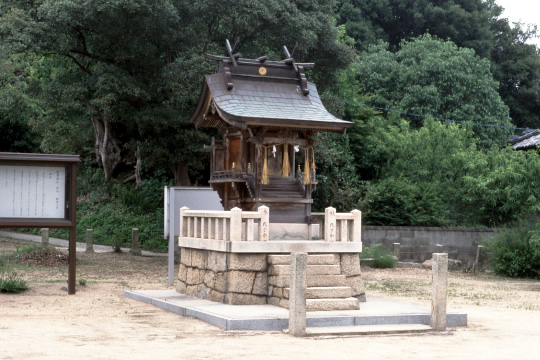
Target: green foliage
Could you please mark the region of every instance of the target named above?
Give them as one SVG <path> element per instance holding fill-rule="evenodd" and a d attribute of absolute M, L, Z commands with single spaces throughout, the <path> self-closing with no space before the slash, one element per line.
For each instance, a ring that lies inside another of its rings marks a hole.
<path fill-rule="evenodd" d="M 28 289 L 27 282 L 20 277 L 14 272 L 7 273 L 1 270 L 0 275 L 0 293 L 20 293 Z"/>
<path fill-rule="evenodd" d="M 374 95 L 373 101 L 377 106 L 393 108 L 404 112 L 434 116 L 441 118 L 466 122 L 472 128 L 479 140 L 479 145 L 484 148 L 488 148 L 495 144 L 501 146 L 505 144 L 512 131 L 508 108 L 501 99 L 497 91 L 498 87 L 491 74 L 489 61 L 479 58 L 471 49 L 459 48 L 450 41 L 441 41 L 427 35 L 403 43 L 399 51 L 393 53 L 388 50 L 388 45 L 383 43 L 370 47 L 367 53 L 360 55 L 356 70 L 358 82 L 364 86 L 367 93 Z M 417 127 L 422 126 L 423 117 L 411 117 L 410 122 Z M 489 126 L 475 126 L 475 124 L 483 124 Z"/>
<path fill-rule="evenodd" d="M 470 130 L 453 124 L 447 126 L 429 118 L 421 129 L 413 129 L 405 120 L 374 118 L 366 123 L 361 123 L 366 134 L 363 140 L 363 157 L 358 165 L 364 172 L 373 174 L 362 199 L 362 209 L 366 224 L 417 226 L 494 226 L 513 222 L 522 217 L 540 213 L 540 189 L 537 185 L 540 178 L 540 158 L 534 154 L 506 148 L 500 150 L 495 148 L 486 152 L 477 150 L 474 136 Z"/>
<path fill-rule="evenodd" d="M 131 167 L 135 156 L 149 167 L 170 168 L 178 185 L 191 185 L 192 179 L 202 180 L 206 163 L 199 160 L 206 157 L 201 146 L 208 141 L 208 134 L 196 131 L 187 121 L 197 102 L 203 76 L 215 70 L 215 63 L 205 60 L 206 53 L 224 54 L 224 40 L 240 38 L 243 56 L 257 57 L 265 53 L 273 59 L 282 59 L 281 49 L 284 44 L 291 48 L 297 40 L 300 45 L 295 53 L 297 61 L 316 61 L 318 65 L 311 75 L 322 89 L 332 83 L 337 69 L 346 67 L 353 59 L 354 53 L 343 30 L 339 32 L 333 17 L 333 4 L 322 0 L 296 3 L 285 0 L 272 0 L 261 2 L 241 0 L 182 2 L 168 0 L 152 2 L 137 0 L 127 2 L 123 0 L 95 1 L 72 0 L 66 1 L 13 2 L 1 8 L 0 34 L 6 53 L 37 54 L 38 60 L 33 69 L 38 88 L 34 95 L 39 101 L 40 118 L 35 122 L 35 129 L 43 134 L 42 148 L 47 151 L 95 156 L 96 165 L 103 169 L 103 175 L 109 183 L 125 168 Z M 65 133 L 77 133 L 77 137 L 65 137 Z"/>
<path fill-rule="evenodd" d="M 393 268 L 395 265 L 395 260 L 393 254 L 382 247 L 382 244 L 376 244 L 370 247 L 364 247 L 360 256 L 361 259 L 372 259 L 371 266 L 375 268 Z"/>
<path fill-rule="evenodd" d="M 484 244 L 492 256 L 491 260 L 495 273 L 502 276 L 540 279 L 540 223 L 537 223 L 535 228 L 534 224 L 522 224 L 512 229 L 503 230 L 492 239 L 484 240 Z"/>
<path fill-rule="evenodd" d="M 162 239 L 163 229 L 162 230 L 163 209 L 156 209 L 151 212 L 142 212 L 145 202 L 139 203 L 131 198 L 133 207 L 129 207 L 118 198 L 102 193 L 94 192 L 79 197 L 77 201 L 78 216 L 77 233 L 77 241 L 85 241 L 85 229 L 93 229 L 94 235 L 94 243 L 108 245 L 118 248 L 131 239 L 131 228 L 139 228 L 140 249 L 156 251 L 166 251 L 168 242 Z M 134 196 L 135 200 L 139 198 Z"/>
<path fill-rule="evenodd" d="M 30 123 L 38 116 L 38 112 L 36 108 L 36 103 L 26 94 L 32 86 L 31 80 L 29 80 L 31 67 L 29 59 L 24 56 L 19 56 L 7 57 L 3 50 L 2 44 L 0 44 L 0 151 L 9 152 L 39 152 L 37 137 L 30 127 Z"/>
<path fill-rule="evenodd" d="M 540 54 L 535 45 L 525 43 L 528 39 L 538 35 L 536 28 L 524 29 L 522 24 L 514 24 L 512 28 L 507 21 L 499 21 L 495 24 L 497 31 L 496 45 L 491 55 L 494 78 L 500 82 L 499 93 L 510 109 L 510 116 L 517 127 L 540 128 L 540 86 Z"/>
<path fill-rule="evenodd" d="M 493 149 L 486 153 L 480 152 L 474 153 L 467 167 L 467 171 L 463 173 L 463 206 L 467 213 L 478 222 L 491 226 L 499 224 L 512 223 L 532 214 L 540 215 L 540 157 L 533 152 L 521 151 L 516 151 L 509 147 L 499 151 Z"/>
<path fill-rule="evenodd" d="M 314 211 L 322 211 L 329 206 L 335 207 L 339 211 L 350 211 L 353 209 L 358 208 L 363 187 L 363 183 L 358 180 L 355 174 L 354 158 L 349 148 L 348 138 L 341 135 L 330 133 L 321 133 L 317 135 L 317 144 L 314 148 L 316 163 L 316 169 L 317 173 L 316 178 L 318 184 L 313 194 L 314 202 Z"/>
<path fill-rule="evenodd" d="M 511 24 L 508 19 L 502 17 L 503 9 L 493 0 L 443 0 L 439 1 L 419 0 L 343 0 L 338 5 L 338 24 L 345 26 L 347 34 L 355 39 L 357 49 L 364 51 L 381 40 L 389 43 L 391 51 L 398 51 L 404 40 L 408 41 L 428 33 L 441 39 L 449 39 L 460 47 L 472 49 L 480 56 L 491 61 L 494 78 L 500 85 L 498 90 L 501 97 L 510 109 L 510 115 L 514 124 L 519 127 L 540 128 L 540 100 L 537 95 L 540 88 L 540 57 L 534 45 L 528 44 L 527 40 L 537 35 L 536 27 L 522 24 Z"/>

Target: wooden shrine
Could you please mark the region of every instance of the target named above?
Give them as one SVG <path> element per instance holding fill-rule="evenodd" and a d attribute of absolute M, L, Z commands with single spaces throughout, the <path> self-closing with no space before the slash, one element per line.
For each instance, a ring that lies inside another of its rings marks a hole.
<path fill-rule="evenodd" d="M 284 45 L 285 60 L 271 62 L 266 55 L 255 59 L 245 59 L 232 48 L 227 40 L 228 57 L 208 55 L 209 59 L 217 61 L 219 65 L 217 73 L 206 76 L 197 107 L 191 118 L 196 127 L 215 127 L 223 134 L 223 140 L 212 139 L 212 143 L 204 147 L 211 149 L 211 165 L 210 184 L 218 192 L 225 210 L 237 207 L 250 212 L 262 205 L 270 207 L 270 223 L 311 223 L 312 192 L 316 184 L 316 155 L 313 150 L 313 136 L 320 131 L 344 133 L 354 124 L 336 118 L 327 111 L 321 101 L 315 85 L 306 79 L 304 69 L 314 67 L 313 63 L 297 63 Z"/>

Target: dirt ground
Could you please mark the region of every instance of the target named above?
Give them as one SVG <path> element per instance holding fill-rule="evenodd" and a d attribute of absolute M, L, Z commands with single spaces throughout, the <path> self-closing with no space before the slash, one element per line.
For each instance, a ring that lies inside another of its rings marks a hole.
<path fill-rule="evenodd" d="M 77 285 L 77 295 L 66 295 L 67 266 L 43 267 L 38 266 L 8 265 L 29 283 L 29 291 L 16 295 L 0 294 L 0 359 L 267 359 L 362 359 L 536 359 L 540 358 L 540 281 L 505 279 L 485 274 L 475 275 L 452 271 L 449 276 L 449 309 L 464 311 L 468 314 L 469 326 L 452 329 L 445 333 L 404 336 L 370 336 L 295 338 L 282 333 L 248 332 L 226 332 L 196 319 L 183 317 L 125 297 L 121 293 L 127 289 L 167 289 L 167 257 L 139 257 L 128 254 L 106 253 L 92 254 L 78 253 L 77 279 L 87 282 L 85 286 Z M 389 298 L 430 306 L 431 271 L 419 269 L 400 269 L 380 270 L 365 268 L 363 272 L 368 296 Z M 0 238 L 0 255 L 11 253 L 26 244 Z"/>

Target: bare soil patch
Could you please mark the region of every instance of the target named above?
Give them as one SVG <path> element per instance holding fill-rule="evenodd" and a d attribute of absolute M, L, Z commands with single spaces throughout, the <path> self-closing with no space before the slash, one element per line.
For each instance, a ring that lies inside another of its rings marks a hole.
<path fill-rule="evenodd" d="M 540 281 L 506 279 L 483 273 L 476 276 L 467 273 L 455 272 L 449 274 L 449 307 L 469 314 L 469 326 L 438 334 L 402 336 L 296 338 L 280 333 L 244 332 L 226 332 L 198 320 L 170 313 L 153 306 L 123 297 L 123 289 L 167 289 L 167 258 L 133 256 L 127 253 L 100 253 L 88 254 L 78 252 L 77 281 L 84 278 L 86 286 L 77 285 L 77 295 L 66 295 L 67 265 L 54 266 L 7 264 L 8 269 L 15 271 L 28 282 L 29 290 L 19 295 L 0 294 L 0 359 L 149 359 L 158 357 L 164 359 L 260 359 L 290 358 L 299 359 L 357 359 L 366 357 L 374 359 L 484 359 L 537 358 L 540 348 Z M 363 274 L 368 295 L 421 304 L 430 305 L 431 271 L 421 269 L 389 269 L 385 270 L 364 268 Z M 24 244 L 0 239 L 0 255 L 11 253 Z"/>

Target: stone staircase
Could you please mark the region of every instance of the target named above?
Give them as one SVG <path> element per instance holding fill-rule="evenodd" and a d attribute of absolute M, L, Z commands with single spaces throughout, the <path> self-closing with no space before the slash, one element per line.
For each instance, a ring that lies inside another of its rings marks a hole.
<path fill-rule="evenodd" d="M 352 297 L 353 289 L 347 285 L 346 276 L 342 274 L 339 255 L 335 254 L 322 254 L 318 255 L 308 255 L 306 274 L 306 311 L 358 310 L 360 307 L 358 298 Z M 277 306 L 288 308 L 290 279 L 290 255 L 268 255 L 268 282 L 269 290 L 268 303 Z"/>
<path fill-rule="evenodd" d="M 270 211 L 270 223 L 295 223 L 306 224 L 306 206 L 312 203 L 312 199 L 306 199 L 305 191 L 295 178 L 286 178 L 278 176 L 270 176 L 269 180 L 269 184 L 262 185 L 262 203 L 269 207 Z"/>
<path fill-rule="evenodd" d="M 263 185 L 262 188 L 262 197 L 265 198 L 288 199 L 301 199 L 305 198 L 305 194 L 303 189 L 298 183 L 296 179 L 292 178 L 288 178 L 279 176 L 269 176 L 269 184 Z"/>

